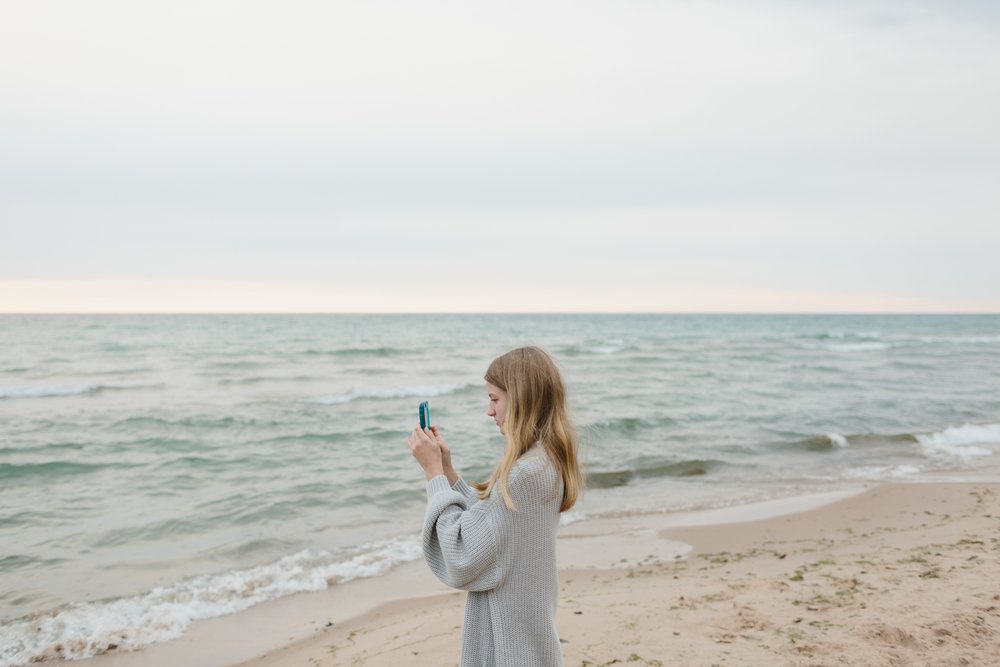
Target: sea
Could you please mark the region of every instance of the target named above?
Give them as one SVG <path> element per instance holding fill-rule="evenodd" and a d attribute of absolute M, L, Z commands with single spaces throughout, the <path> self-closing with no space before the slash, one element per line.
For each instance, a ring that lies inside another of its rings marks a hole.
<path fill-rule="evenodd" d="M 396 566 L 421 557 L 418 535 L 425 505 L 425 478 L 405 443 L 424 399 L 454 453 L 455 465 L 468 480 L 484 480 L 503 451 L 503 439 L 488 412 L 483 375 L 492 358 L 521 345 L 539 345 L 551 353 L 562 370 L 588 476 L 588 490 L 562 523 L 620 514 L 673 512 L 728 506 L 881 482 L 1000 481 L 1000 315 L 947 315 L 429 314 L 413 315 L 0 315 L 0 667 L 137 649 L 179 637 L 197 620 L 233 613 L 294 593 L 329 589 L 351 579 L 382 576 Z"/>

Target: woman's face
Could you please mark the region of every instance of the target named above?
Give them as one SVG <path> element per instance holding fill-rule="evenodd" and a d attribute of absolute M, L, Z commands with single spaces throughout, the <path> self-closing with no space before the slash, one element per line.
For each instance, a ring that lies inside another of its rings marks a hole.
<path fill-rule="evenodd" d="M 503 423 L 507 410 L 507 396 L 506 392 L 492 384 L 488 382 L 486 384 L 489 401 L 489 405 L 487 415 L 493 418 L 500 429 L 503 430 Z"/>

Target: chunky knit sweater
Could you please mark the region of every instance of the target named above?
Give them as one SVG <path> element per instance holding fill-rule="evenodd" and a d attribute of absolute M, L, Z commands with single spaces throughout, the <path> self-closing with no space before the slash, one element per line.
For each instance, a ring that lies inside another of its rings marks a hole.
<path fill-rule="evenodd" d="M 563 665 L 555 622 L 558 588 L 555 548 L 563 486 L 560 476 L 541 445 L 535 444 L 515 463 L 508 478 L 508 489 L 517 511 L 512 511 L 504 502 L 497 483 L 484 501 L 460 478 L 452 488 L 443 474 L 427 482 L 428 505 L 422 533 L 424 558 L 436 576 L 450 586 L 468 591 L 462 637 L 461 667 L 550 667 Z"/>

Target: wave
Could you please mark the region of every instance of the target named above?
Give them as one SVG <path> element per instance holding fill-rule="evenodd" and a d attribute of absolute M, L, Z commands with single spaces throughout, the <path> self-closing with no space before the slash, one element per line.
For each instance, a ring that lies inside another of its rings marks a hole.
<path fill-rule="evenodd" d="M 367 427 L 358 431 L 351 432 L 345 431 L 325 431 L 319 430 L 279 435 L 254 441 L 252 444 L 281 444 L 310 443 L 329 444 L 342 442 L 361 441 L 396 442 L 404 440 L 408 432 L 379 427 Z"/>
<path fill-rule="evenodd" d="M 130 367 L 118 369 L 111 369 L 100 371 L 88 371 L 87 375 L 100 376 L 112 376 L 135 375 L 139 375 L 152 372 L 156 369 L 152 367 L 147 366 L 143 367 Z"/>
<path fill-rule="evenodd" d="M 219 417 L 197 416 L 192 416 L 175 419 L 167 419 L 151 416 L 135 416 L 122 419 L 112 424 L 110 428 L 115 429 L 132 429 L 140 427 L 167 428 L 189 427 L 194 428 L 213 428 L 226 429 L 236 427 L 276 426 L 277 422 L 267 422 L 230 416 Z"/>
<path fill-rule="evenodd" d="M 889 349 L 898 344 L 926 343 L 931 344 L 975 345 L 986 345 L 1000 343 L 1000 335 L 990 334 L 982 334 L 939 336 L 919 336 L 888 340 L 880 338 L 877 334 L 841 334 L 837 335 L 832 333 L 813 336 L 804 336 L 803 339 L 821 341 L 823 344 L 803 344 L 806 349 L 825 349 L 833 351 L 863 351 Z"/>
<path fill-rule="evenodd" d="M 788 443 L 790 448 L 797 449 L 805 449 L 811 451 L 829 451 L 847 448 L 850 444 L 850 440 L 848 436 L 835 432 L 831 432 L 814 436 L 805 439 Z"/>
<path fill-rule="evenodd" d="M 330 432 L 309 432 L 297 434 L 282 435 L 255 441 L 255 444 L 275 444 L 298 443 L 313 443 L 328 444 L 347 441 L 356 436 L 350 433 L 339 431 L 334 431 Z M 398 437 L 399 433 L 393 433 Z"/>
<path fill-rule="evenodd" d="M 905 465 L 865 466 L 848 469 L 846 472 L 847 478 L 862 480 L 886 480 L 899 479 L 910 476 L 919 474 L 923 471 L 918 466 Z"/>
<path fill-rule="evenodd" d="M 244 370 L 261 368 L 271 365 L 270 362 L 250 360 L 239 360 L 235 361 L 218 361 L 208 362 L 203 365 L 206 368 L 225 371 L 236 370 Z"/>
<path fill-rule="evenodd" d="M 296 546 L 293 542 L 275 538 L 252 538 L 236 544 L 227 544 L 204 551 L 199 555 L 210 560 L 221 560 L 225 561 L 240 560 L 245 561 L 249 558 L 265 556 L 273 558 L 282 552 L 286 553 Z"/>
<path fill-rule="evenodd" d="M 330 350 L 312 348 L 301 351 L 298 354 L 305 356 L 326 356 L 349 357 L 379 357 L 400 356 L 410 354 L 409 350 L 384 346 L 376 347 L 356 347 L 329 349 Z"/>
<path fill-rule="evenodd" d="M 53 520 L 57 521 L 61 521 L 65 519 L 65 513 L 51 512 L 31 510 L 17 512 L 6 516 L 0 515 L 0 528 L 8 528 L 22 526 L 26 526 L 37 527 Z"/>
<path fill-rule="evenodd" d="M 623 486 L 636 479 L 666 477 L 684 477 L 705 475 L 712 471 L 726 464 L 722 460 L 691 459 L 677 462 L 626 469 L 595 472 L 589 472 L 587 476 L 587 488 L 600 488 L 605 489 Z"/>
<path fill-rule="evenodd" d="M 53 386 L 47 387 L 0 388 L 0 399 L 32 398 L 61 397 L 96 393 L 107 387 L 96 384 L 85 384 L 83 385 Z"/>
<path fill-rule="evenodd" d="M 448 395 L 472 388 L 481 388 L 479 384 L 455 384 L 410 387 L 391 389 L 361 389 L 353 388 L 347 392 L 342 394 L 329 395 L 311 399 L 311 402 L 327 405 L 341 404 L 360 399 L 388 399 L 414 397 L 431 397 Z"/>
<path fill-rule="evenodd" d="M 55 386 L 44 387 L 0 388 L 0 399 L 39 398 L 62 397 L 93 394 L 108 391 L 122 391 L 148 389 L 161 389 L 169 386 L 163 383 L 153 384 L 121 385 L 90 384 Z"/>
<path fill-rule="evenodd" d="M 802 344 L 803 349 L 820 350 L 824 350 L 838 352 L 856 352 L 877 351 L 889 349 L 893 347 L 889 342 L 867 342 L 833 343 L 816 345 L 812 344 Z"/>
<path fill-rule="evenodd" d="M 942 431 L 914 436 L 916 440 L 923 448 L 925 453 L 933 457 L 957 459 L 967 463 L 974 458 L 992 455 L 992 451 L 982 447 L 976 447 L 977 444 L 1000 444 L 1000 424 L 987 424 L 983 425 L 965 424 L 961 426 L 947 428 Z"/>
<path fill-rule="evenodd" d="M 846 448 L 848 445 L 848 441 L 846 437 L 839 433 L 835 432 L 824 434 L 823 438 L 837 448 Z"/>
<path fill-rule="evenodd" d="M 938 432 L 883 434 L 871 433 L 846 435 L 836 432 L 831 432 L 795 441 L 782 443 L 778 446 L 791 449 L 804 449 L 812 451 L 833 451 L 855 445 L 918 444 L 922 447 L 924 454 L 937 458 L 956 458 L 966 462 L 973 458 L 993 454 L 990 450 L 974 445 L 983 444 L 1000 444 L 1000 424 L 990 424 L 980 425 L 966 424 L 962 426 L 950 427 Z"/>
<path fill-rule="evenodd" d="M 204 532 L 211 528 L 215 524 L 214 517 L 190 517 L 186 518 L 172 518 L 137 526 L 128 526 L 114 529 L 89 542 L 88 546 L 95 548 L 102 548 L 113 547 L 147 541 L 154 541 L 175 538 L 182 535 Z"/>
<path fill-rule="evenodd" d="M 196 577 L 137 596 L 90 603 L 79 603 L 35 613 L 0 626 L 0 646 L 6 647 L 0 657 L 0 667 L 16 667 L 49 659 L 77 660 L 113 651 L 133 651 L 154 643 L 179 638 L 191 623 L 198 620 L 236 613 L 262 602 L 301 592 L 319 591 L 339 583 L 383 574 L 396 565 L 420 558 L 422 551 L 418 538 L 388 540 L 364 546 L 353 556 L 304 550 L 271 563 L 248 569 Z"/>
<path fill-rule="evenodd" d="M 106 341 L 96 348 L 103 352 L 124 352 L 139 348 L 137 346 L 124 344 L 116 341 Z"/>
<path fill-rule="evenodd" d="M 673 425 L 677 423 L 674 419 L 667 417 L 648 418 L 640 417 L 620 417 L 587 424 L 580 429 L 582 433 L 600 434 L 600 436 L 622 434 L 629 435 Z"/>
<path fill-rule="evenodd" d="M 131 467 L 130 465 L 120 464 L 109 464 L 83 463 L 68 461 L 52 461 L 43 463 L 28 463 L 22 464 L 0 463 L 0 480 L 9 481 L 32 477 L 72 476 L 86 474 L 111 467 Z"/>
<path fill-rule="evenodd" d="M 864 333 L 835 331 L 830 331 L 817 334 L 800 336 L 801 338 L 819 340 L 841 340 L 864 341 L 875 341 L 880 339 L 880 334 L 876 332 L 868 332 Z"/>
<path fill-rule="evenodd" d="M 25 453 L 34 454 L 54 452 L 69 450 L 78 451 L 87 446 L 87 443 L 77 442 L 60 442 L 58 443 L 49 443 L 42 445 L 19 447 L 0 447 L 0 455 L 18 453 Z"/>
<path fill-rule="evenodd" d="M 930 336 L 920 337 L 916 340 L 927 343 L 941 343 L 964 344 L 987 344 L 1000 343 L 1000 335 L 968 335 L 964 336 Z"/>
<path fill-rule="evenodd" d="M 218 380 L 218 383 L 224 385 L 248 385 L 272 382 L 272 383 L 289 382 L 304 382 L 317 381 L 324 378 L 308 375 L 297 375 L 295 376 L 252 376 L 240 378 L 225 378 Z"/>
<path fill-rule="evenodd" d="M 587 518 L 587 515 L 582 512 L 574 511 L 563 512 L 560 516 L 559 526 L 567 526 Z"/>
<path fill-rule="evenodd" d="M 569 345 L 560 347 L 555 350 L 556 354 L 562 356 L 605 355 L 611 355 L 626 351 L 638 351 L 637 347 L 633 345 L 627 345 L 622 339 L 609 339 L 599 343 L 583 345 Z"/>

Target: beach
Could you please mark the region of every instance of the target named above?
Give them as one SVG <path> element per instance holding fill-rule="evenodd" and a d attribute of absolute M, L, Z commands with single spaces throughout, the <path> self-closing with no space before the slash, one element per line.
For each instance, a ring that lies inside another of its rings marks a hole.
<path fill-rule="evenodd" d="M 873 485 L 838 494 L 824 494 L 702 512 L 638 514 L 579 521 L 562 528 L 559 538 L 560 593 L 557 623 L 567 665 L 820 666 L 996 665 L 1000 650 L 1000 483 L 897 483 Z M 94 666 L 175 664 L 286 667 L 305 665 L 457 665 L 465 594 L 436 584 L 421 561 L 401 566 L 388 576 L 351 582 L 340 589 L 288 598 L 236 615 L 207 621 L 177 641 L 152 646 L 139 654 L 105 654 L 88 662 Z M 246 660 L 248 637 L 278 645 Z"/>

